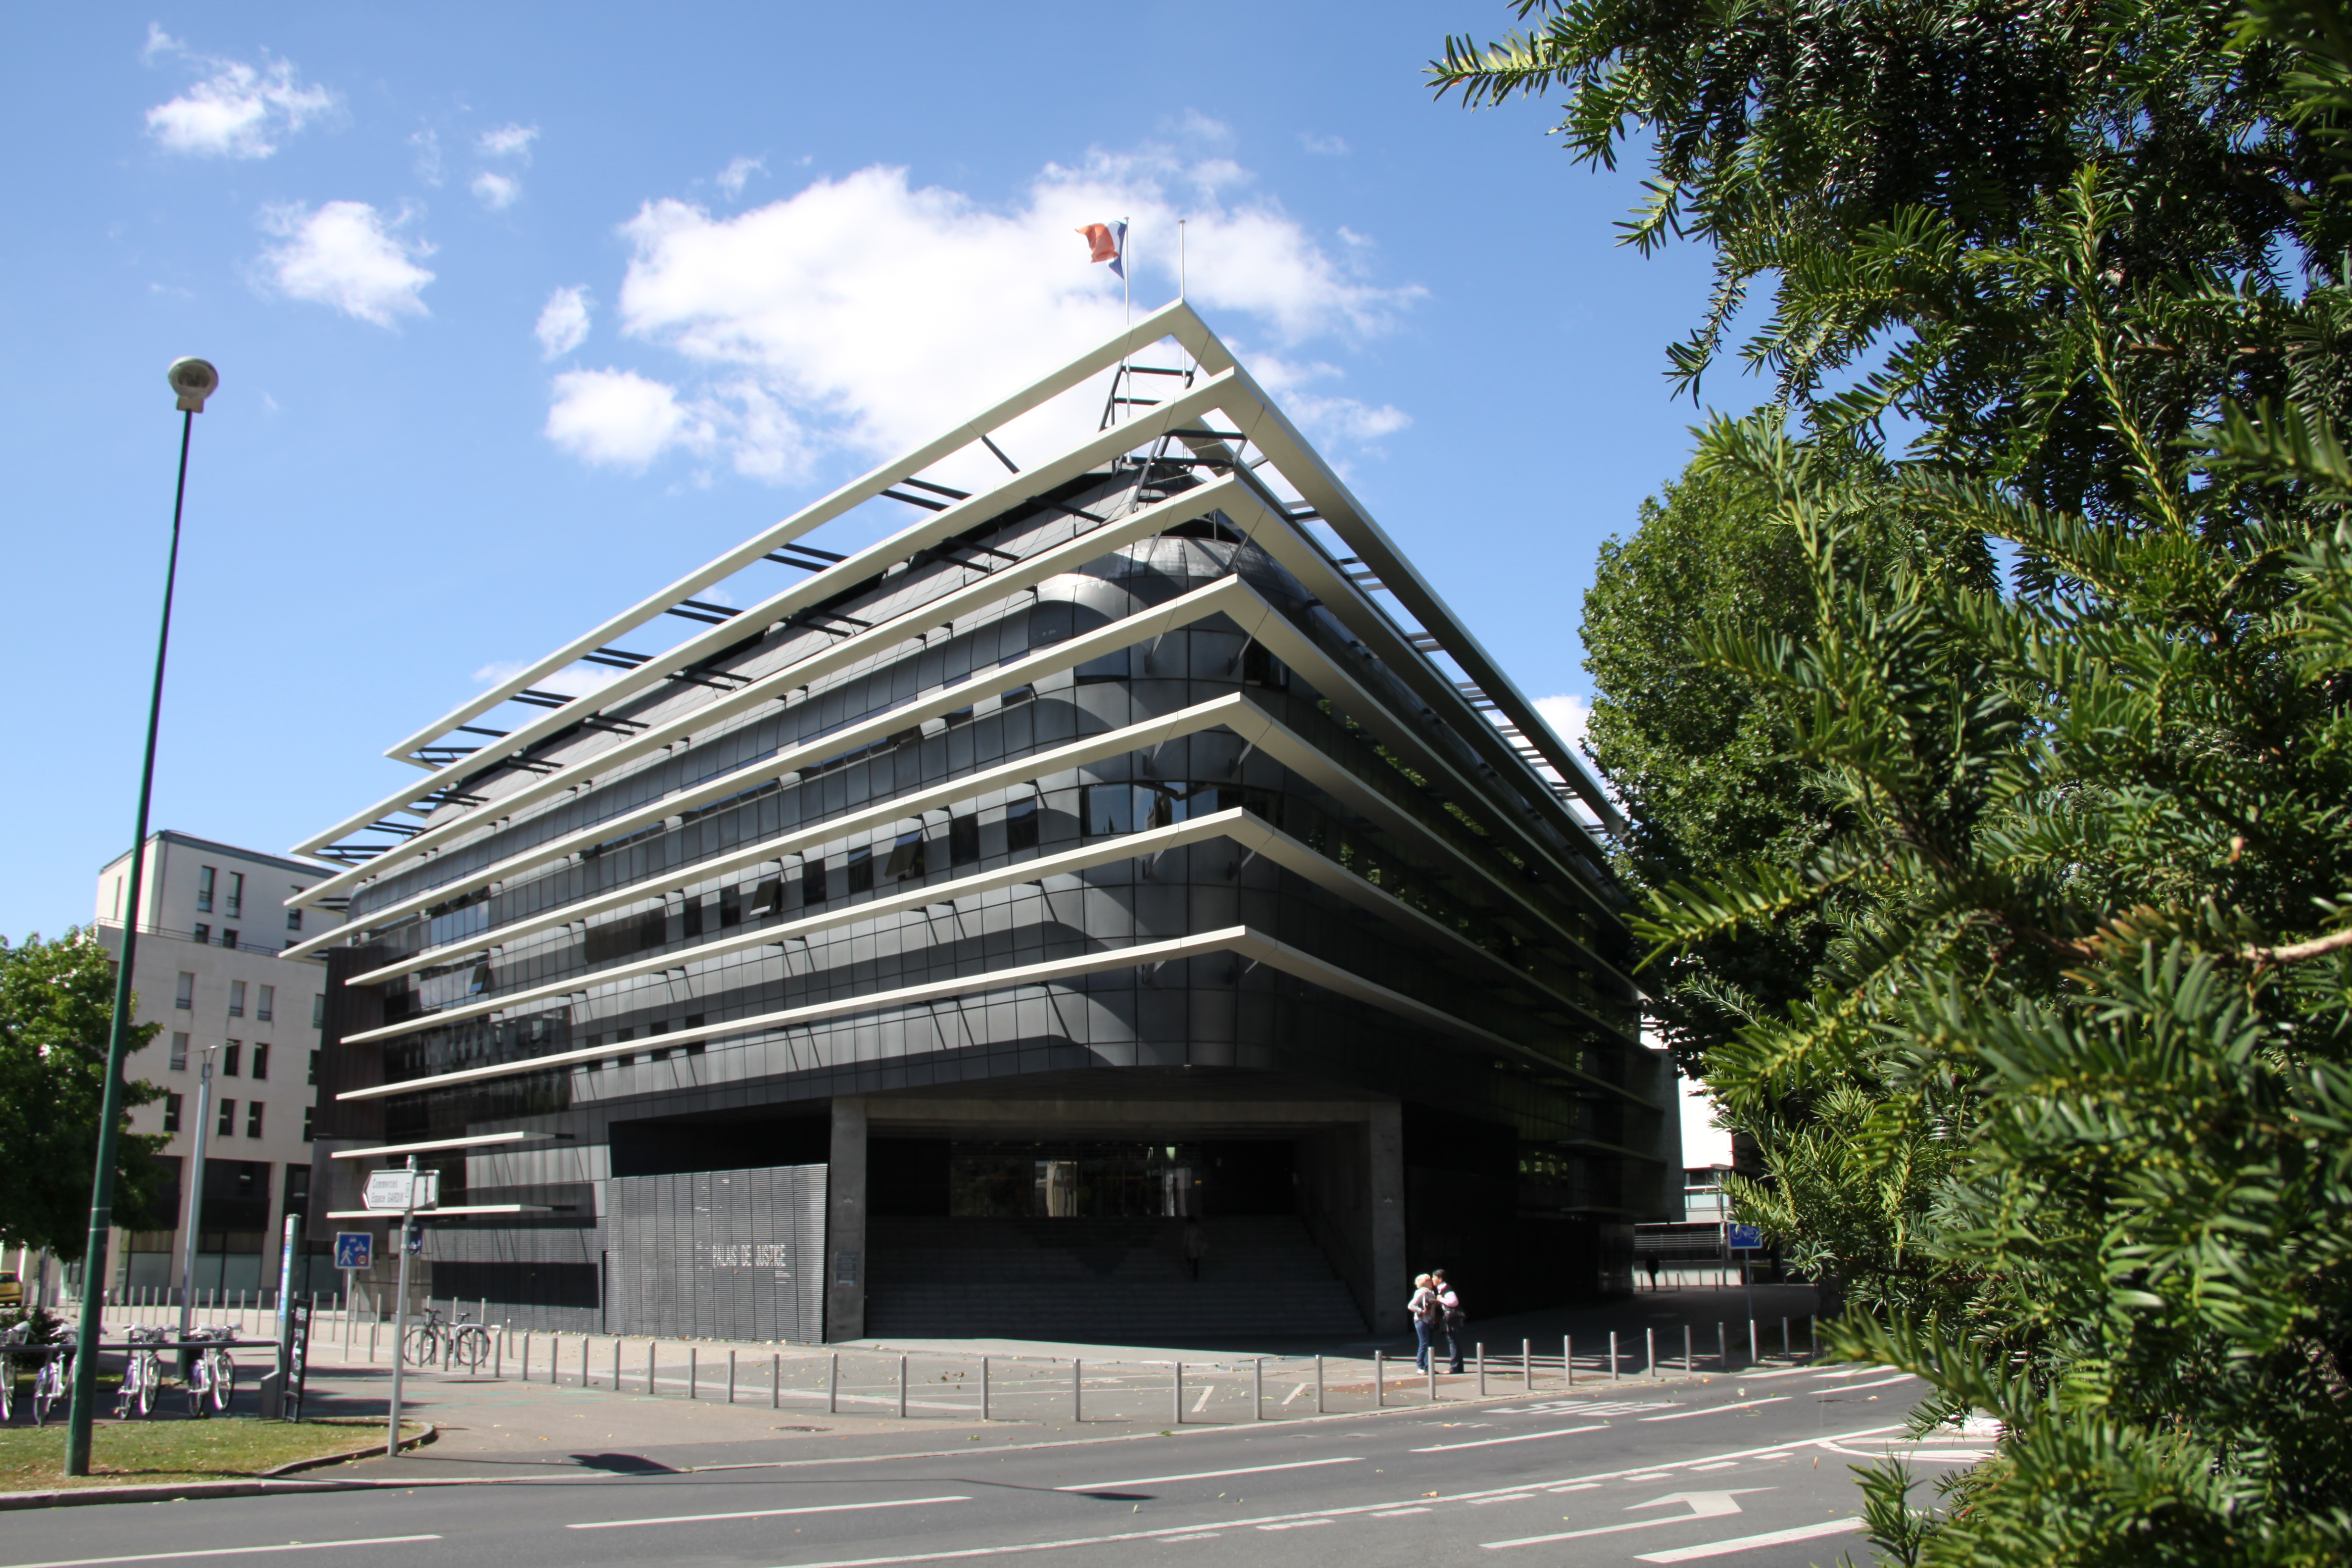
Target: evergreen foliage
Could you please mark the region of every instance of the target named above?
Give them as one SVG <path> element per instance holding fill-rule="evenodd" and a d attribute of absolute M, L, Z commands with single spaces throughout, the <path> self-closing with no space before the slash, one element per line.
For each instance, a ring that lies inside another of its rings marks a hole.
<path fill-rule="evenodd" d="M 1674 366 L 1686 383 L 1708 363 L 1745 289 L 1769 279 L 1774 309 L 1747 354 L 1780 377 L 1778 406 L 1707 430 L 1691 472 L 1607 563 L 1589 605 L 1601 760 L 1634 768 L 1629 801 L 1648 817 L 1628 855 L 1668 994 L 1712 998 L 1717 1016 L 1683 1026 L 1712 1089 L 1763 1152 L 1769 1179 L 1737 1185 L 1741 1213 L 1849 1293 L 1842 1348 L 1918 1372 L 1934 1388 L 1920 1426 L 1979 1409 L 2003 1423 L 1999 1447 L 1924 1513 L 1899 1468 L 1866 1478 L 1870 1531 L 1890 1561 L 1929 1563 L 2322 1563 L 2352 1558 L 2352 464 L 2339 441 L 2352 305 L 2338 262 L 2352 218 L 2352 33 L 2336 6 L 1883 3 L 1644 5 L 1590 0 L 1549 8 L 1543 29 L 1482 50 L 1456 39 L 1433 71 L 1475 100 L 1566 83 L 1569 145 L 1601 163 L 1634 133 L 1654 137 L 1656 179 L 1633 239 L 1693 233 L 1716 247 L 1719 292 Z M 1679 629 L 1669 590 L 1626 591 L 1626 567 L 1664 553 L 1675 531 L 1710 552 Z M 1723 768 L 1679 791 L 1656 784 L 1710 734 L 1732 740 Z M 1870 461 L 1886 412 L 1922 431 L 1903 462 Z M 1761 951 L 1802 952 L 1806 969 L 1757 984 Z M 1996 583 L 1967 541 L 1991 542 L 2013 566 Z"/>

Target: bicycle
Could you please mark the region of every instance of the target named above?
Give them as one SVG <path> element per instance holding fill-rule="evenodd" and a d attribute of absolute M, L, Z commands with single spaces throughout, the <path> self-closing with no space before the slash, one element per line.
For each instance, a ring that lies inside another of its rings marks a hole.
<path fill-rule="evenodd" d="M 453 1323 L 442 1323 L 438 1310 L 428 1305 L 424 1308 L 425 1321 L 410 1329 L 404 1343 L 404 1356 L 409 1366 L 426 1367 L 440 1362 L 454 1370 L 476 1371 L 489 1356 L 492 1343 L 485 1328 L 470 1322 L 461 1311 Z"/>
<path fill-rule="evenodd" d="M 0 1426 L 12 1423 L 18 1369 L 16 1357 L 17 1352 L 26 1346 L 30 1326 L 29 1321 L 21 1321 L 0 1332 Z"/>
<path fill-rule="evenodd" d="M 72 1361 L 79 1348 L 74 1341 L 65 1341 L 39 1348 L 44 1353 L 36 1373 L 32 1397 L 36 1426 L 45 1425 L 49 1410 L 69 1398 Z"/>
<path fill-rule="evenodd" d="M 155 1347 L 169 1341 L 171 1331 L 162 1327 L 130 1329 L 125 1336 L 131 1347 L 126 1357 L 118 1399 L 118 1419 L 135 1414 L 142 1417 L 152 1413 L 153 1400 L 163 1380 L 162 1359 Z"/>
<path fill-rule="evenodd" d="M 227 1415 L 236 1394 L 236 1365 L 224 1347 L 237 1341 L 237 1331 L 233 1327 L 216 1326 L 192 1330 L 189 1340 L 211 1342 L 201 1352 L 194 1353 L 188 1363 L 186 1384 L 191 1416 L 205 1418 L 208 1400 L 212 1410 Z"/>

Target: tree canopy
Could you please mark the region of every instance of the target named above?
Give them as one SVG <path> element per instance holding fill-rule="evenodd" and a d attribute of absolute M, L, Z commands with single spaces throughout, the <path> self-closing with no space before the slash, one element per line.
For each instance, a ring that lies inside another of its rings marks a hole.
<path fill-rule="evenodd" d="M 1837 1342 L 1927 1378 L 1922 1424 L 1981 1408 L 2003 1423 L 1996 1456 L 1950 1481 L 1939 1513 L 1910 1512 L 1899 1467 L 1867 1481 L 1872 1532 L 1893 1561 L 1945 1563 L 2338 1563 L 2352 1546 L 2352 463 L 2343 449 L 2352 36 L 2334 5 L 1970 4 L 1951 0 L 1639 5 L 1528 3 L 1543 26 L 1486 47 L 1451 39 L 1433 79 L 1474 102 L 1564 85 L 1567 145 L 1592 163 L 1649 137 L 1654 179 L 1627 237 L 1646 247 L 1685 236 L 1714 247 L 1717 292 L 1668 370 L 1686 388 L 1712 362 L 1748 289 L 1769 287 L 1771 310 L 1742 353 L 1774 379 L 1772 406 L 1707 428 L 1689 471 L 1606 558 L 1587 607 L 1599 761 L 1625 769 L 1637 830 L 1622 860 L 1643 896 L 1663 1012 L 1769 1173 L 1735 1196 L 1801 1263 L 1848 1289 Z M 1885 451 L 1890 415 L 1916 432 L 1901 453 Z M 1679 586 L 1655 563 L 1693 550 Z"/>
<path fill-rule="evenodd" d="M 69 930 L 62 938 L 45 942 L 37 935 L 14 947 L 0 940 L 0 1237 L 14 1244 L 47 1248 L 68 1261 L 79 1259 L 86 1248 L 115 986 L 115 971 L 109 953 L 88 930 Z M 150 1213 L 163 1186 L 153 1156 L 167 1139 L 125 1132 L 118 1145 L 115 1210 L 127 1222 Z M 152 1102 L 163 1093 L 151 1083 L 127 1081 L 122 1101 L 126 1109 Z M 152 1039 L 160 1026 L 141 1025 L 133 1035 L 133 1049 Z"/>

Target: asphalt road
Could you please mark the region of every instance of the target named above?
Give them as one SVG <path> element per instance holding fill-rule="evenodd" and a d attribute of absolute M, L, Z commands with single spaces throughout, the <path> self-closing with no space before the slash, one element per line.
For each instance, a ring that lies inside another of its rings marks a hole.
<path fill-rule="evenodd" d="M 730 1445 L 725 1465 L 593 1472 L 507 1482 L 38 1510 L 0 1520 L 0 1568 L 68 1568 L 220 1557 L 367 1568 L 532 1568 L 541 1564 L 670 1563 L 850 1568 L 1049 1555 L 1070 1568 L 1219 1568 L 1277 1554 L 1302 1568 L 1435 1563 L 1504 1568 L 1719 1560 L 1738 1568 L 1780 1568 L 1869 1555 L 1854 1530 L 1858 1497 L 1847 1467 L 1895 1447 L 1929 1472 L 1970 1461 L 1988 1443 L 1958 1435 L 1910 1445 L 1901 1423 L 1920 1385 L 1877 1368 L 1802 1367 L 1669 1385 L 1478 1405 L 1182 1429 L 1179 1435 L 1076 1440 L 1041 1431 L 1039 1440 L 925 1454 L 857 1454 L 746 1462 Z"/>

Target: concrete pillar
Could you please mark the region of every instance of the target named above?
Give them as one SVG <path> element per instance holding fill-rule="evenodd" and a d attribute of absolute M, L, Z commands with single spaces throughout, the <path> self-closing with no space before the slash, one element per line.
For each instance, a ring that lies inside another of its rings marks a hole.
<path fill-rule="evenodd" d="M 1405 1194 L 1401 1106 L 1393 1101 L 1370 1105 L 1367 1129 L 1372 1289 L 1372 1331 L 1383 1335 L 1402 1332 L 1408 1327 L 1404 1303 L 1412 1289 L 1406 1258 Z"/>
<path fill-rule="evenodd" d="M 865 1283 L 868 1271 L 866 1249 L 867 1116 L 864 1099 L 845 1096 L 832 1100 L 831 1142 L 827 1177 L 826 1282 L 824 1337 L 830 1342 L 865 1338 Z"/>

